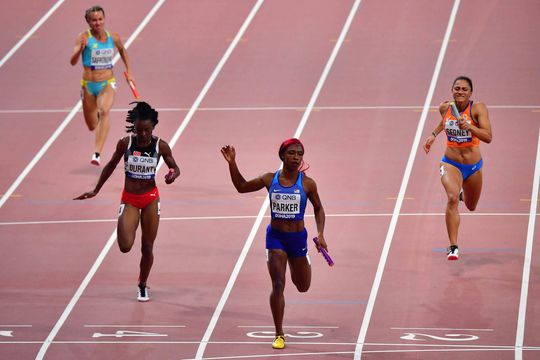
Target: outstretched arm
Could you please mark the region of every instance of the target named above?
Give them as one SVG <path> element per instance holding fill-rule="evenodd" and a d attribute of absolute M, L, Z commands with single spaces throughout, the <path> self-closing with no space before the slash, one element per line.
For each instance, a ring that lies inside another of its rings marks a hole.
<path fill-rule="evenodd" d="M 86 199 L 91 198 L 97 195 L 101 188 L 108 179 L 112 174 L 118 163 L 123 156 L 127 148 L 127 138 L 119 140 L 116 149 L 108 163 L 104 167 L 101 173 L 98 181 L 94 189 L 91 191 L 86 192 L 79 196 L 72 200 L 82 200 Z"/>
<path fill-rule="evenodd" d="M 268 186 L 271 181 L 271 173 L 264 174 L 247 182 L 240 172 L 237 165 L 235 160 L 236 154 L 235 148 L 230 145 L 226 145 L 221 148 L 221 152 L 225 159 L 229 165 L 229 169 L 231 177 L 233 184 L 239 193 L 244 193 L 256 191 Z M 268 181 L 269 176 L 270 180 Z"/>

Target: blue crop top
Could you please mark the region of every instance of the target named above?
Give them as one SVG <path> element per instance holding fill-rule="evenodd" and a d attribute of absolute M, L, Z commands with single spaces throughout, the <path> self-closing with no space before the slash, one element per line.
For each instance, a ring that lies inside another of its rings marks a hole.
<path fill-rule="evenodd" d="M 269 196 L 271 207 L 271 218 L 295 221 L 303 220 L 307 201 L 307 196 L 302 185 L 303 173 L 300 172 L 295 184 L 289 187 L 282 186 L 279 182 L 279 176 L 282 170 L 278 170 L 275 174 L 269 190 Z"/>
<path fill-rule="evenodd" d="M 108 31 L 106 31 L 107 39 L 105 42 L 100 42 L 92 36 L 91 31 L 88 29 L 88 42 L 82 53 L 82 62 L 85 67 L 89 67 L 93 70 L 111 69 L 113 67 L 114 47 L 114 42 L 112 37 Z"/>

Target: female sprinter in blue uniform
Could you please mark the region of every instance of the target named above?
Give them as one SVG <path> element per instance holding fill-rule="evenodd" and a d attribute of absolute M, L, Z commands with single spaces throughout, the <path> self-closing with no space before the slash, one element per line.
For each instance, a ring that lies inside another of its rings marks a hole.
<path fill-rule="evenodd" d="M 489 144 L 492 139 L 491 126 L 487 108 L 483 102 L 473 102 L 470 98 L 473 91 L 473 85 L 470 77 L 460 76 L 453 81 L 452 93 L 455 104 L 460 114 L 458 119 L 456 114 L 452 113 L 450 101 L 443 102 L 439 108 L 442 119 L 432 133 L 426 140 L 423 147 L 427 155 L 436 137 L 440 132 L 445 131 L 447 138 L 447 145 L 444 155 L 441 160 L 440 167 L 441 182 L 447 194 L 446 223 L 450 244 L 447 254 L 448 260 L 457 260 L 459 256 L 457 238 L 460 221 L 458 206 L 459 201 L 463 200 L 467 208 L 471 211 L 475 210 L 482 190 L 482 170 L 483 162 L 479 146 L 481 141 Z"/>
<path fill-rule="evenodd" d="M 126 121 L 132 124 L 126 127 L 127 131 L 134 134 L 120 139 L 110 161 L 105 166 L 94 189 L 79 196 L 74 200 L 82 200 L 95 197 L 106 181 L 110 177 L 120 160 L 124 158 L 125 179 L 119 212 L 117 231 L 117 239 L 120 250 L 125 253 L 130 251 L 135 241 L 136 230 L 140 222 L 142 231 L 141 244 L 142 257 L 141 258 L 137 300 L 143 302 L 150 300 L 146 284 L 153 262 L 153 245 L 157 235 L 160 213 L 160 199 L 154 176 L 161 156 L 170 170 L 165 177 L 165 183 L 170 184 L 180 175 L 180 171 L 174 159 L 169 145 L 164 141 L 152 135 L 153 130 L 158 122 L 158 113 L 145 102 L 138 102 L 136 106 L 128 112 Z"/>
<path fill-rule="evenodd" d="M 85 11 L 85 18 L 90 28 L 78 35 L 70 61 L 71 65 L 76 65 L 80 56 L 82 58 L 83 68 L 81 96 L 85 121 L 90 131 L 96 131 L 94 152 L 91 158 L 91 163 L 100 166 L 100 157 L 110 128 L 109 117 L 110 110 L 114 102 L 116 83 L 112 69 L 113 65 L 114 49 L 116 47 L 125 66 L 128 82 L 133 80 L 131 75 L 128 55 L 118 34 L 110 32 L 105 29 L 105 12 L 100 6 L 93 6 Z"/>
<path fill-rule="evenodd" d="M 239 193 L 253 192 L 264 188 L 268 189 L 271 207 L 271 222 L 267 229 L 266 240 L 267 264 L 272 283 L 272 291 L 270 295 L 270 305 L 275 326 L 276 336 L 272 344 L 273 349 L 283 349 L 285 345 L 285 337 L 282 324 L 283 320 L 285 303 L 284 294 L 286 267 L 288 261 L 292 280 L 299 292 L 305 292 L 309 289 L 311 281 L 311 267 L 307 251 L 307 232 L 304 226 L 304 212 L 308 198 L 313 206 L 319 241 L 319 246 L 327 250 L 327 245 L 324 238 L 325 213 L 318 194 L 316 183 L 302 171 L 304 148 L 301 142 L 297 139 L 288 139 L 280 145 L 279 156 L 283 163 L 283 168 L 273 173 L 269 172 L 251 180 L 246 181 L 240 172 L 235 161 L 236 154 L 234 146 L 227 145 L 221 148 L 221 152 L 228 163 L 232 182 Z"/>

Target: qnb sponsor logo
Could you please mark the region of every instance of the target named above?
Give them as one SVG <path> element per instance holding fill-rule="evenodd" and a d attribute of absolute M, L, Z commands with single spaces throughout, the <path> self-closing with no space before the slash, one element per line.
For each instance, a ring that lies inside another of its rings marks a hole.
<path fill-rule="evenodd" d="M 112 56 L 113 54 L 113 49 L 96 49 L 95 51 L 95 55 L 98 56 Z"/>
<path fill-rule="evenodd" d="M 153 165 L 156 163 L 156 159 L 151 157 L 143 157 L 131 156 L 130 158 L 130 162 L 133 163 L 137 163 Z"/>
<path fill-rule="evenodd" d="M 298 194 L 273 194 L 273 198 L 276 200 L 280 200 L 291 201 L 289 200 L 295 201 L 299 201 L 300 197 L 300 195 Z"/>

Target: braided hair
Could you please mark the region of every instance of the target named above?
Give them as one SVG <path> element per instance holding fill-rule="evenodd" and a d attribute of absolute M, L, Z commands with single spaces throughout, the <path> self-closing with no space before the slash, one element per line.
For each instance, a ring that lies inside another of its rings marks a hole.
<path fill-rule="evenodd" d="M 138 120 L 150 120 L 155 128 L 158 123 L 158 112 L 154 109 L 147 103 L 143 101 L 136 101 L 129 104 L 137 104 L 133 109 L 128 111 L 126 118 L 126 121 L 131 125 L 126 125 L 126 133 L 135 133 L 135 122 Z"/>
<path fill-rule="evenodd" d="M 103 8 L 101 6 L 97 5 L 91 7 L 86 10 L 85 11 L 85 20 L 88 22 L 90 18 L 90 14 L 93 12 L 102 12 L 104 17 L 105 17 L 105 13 Z"/>

